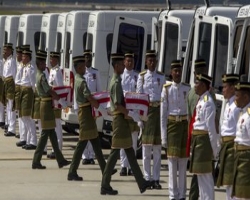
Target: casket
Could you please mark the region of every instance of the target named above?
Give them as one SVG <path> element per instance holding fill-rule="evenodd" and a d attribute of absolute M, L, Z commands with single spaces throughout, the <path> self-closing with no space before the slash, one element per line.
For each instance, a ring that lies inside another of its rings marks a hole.
<path fill-rule="evenodd" d="M 72 105 L 73 95 L 73 90 L 71 86 L 59 86 L 57 87 L 53 87 L 53 90 L 60 96 L 60 102 L 66 102 L 64 103 L 68 106 L 71 106 Z M 64 107 L 66 105 L 62 106 L 59 102 L 59 101 L 55 100 L 53 102 L 53 106 L 60 109 Z"/>
<path fill-rule="evenodd" d="M 110 96 L 109 92 L 105 91 L 101 92 L 98 92 L 93 94 L 93 98 L 96 99 L 99 104 L 109 112 L 108 109 L 109 111 L 110 105 Z M 92 108 L 92 116 L 95 118 L 102 116 L 101 112 L 99 112 L 96 108 Z"/>

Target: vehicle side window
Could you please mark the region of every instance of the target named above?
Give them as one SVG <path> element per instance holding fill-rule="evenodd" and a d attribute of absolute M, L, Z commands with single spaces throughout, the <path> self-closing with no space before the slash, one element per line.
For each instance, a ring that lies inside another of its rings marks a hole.
<path fill-rule="evenodd" d="M 41 32 L 36 32 L 34 35 L 34 41 L 35 51 L 37 51 L 39 46 L 40 36 Z"/>
<path fill-rule="evenodd" d="M 106 39 L 106 43 L 107 55 L 107 59 L 110 64 L 110 58 L 112 45 L 113 35 L 112 33 L 111 33 L 107 35 Z"/>

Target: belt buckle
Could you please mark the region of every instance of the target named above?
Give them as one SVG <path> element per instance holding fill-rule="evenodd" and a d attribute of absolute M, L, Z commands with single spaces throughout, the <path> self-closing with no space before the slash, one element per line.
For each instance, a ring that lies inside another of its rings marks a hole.
<path fill-rule="evenodd" d="M 180 122 L 181 120 L 181 118 L 178 114 L 176 117 L 176 122 Z"/>

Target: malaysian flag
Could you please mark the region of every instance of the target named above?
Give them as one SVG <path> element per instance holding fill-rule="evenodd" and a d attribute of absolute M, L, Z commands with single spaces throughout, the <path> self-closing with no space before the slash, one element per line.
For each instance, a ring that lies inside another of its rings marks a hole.
<path fill-rule="evenodd" d="M 55 108 L 60 108 L 58 109 L 64 108 L 68 106 L 71 106 L 72 105 L 73 97 L 73 90 L 71 86 L 60 86 L 56 87 L 53 87 L 53 90 L 60 96 L 60 100 L 55 100 L 54 99 L 53 104 Z"/>

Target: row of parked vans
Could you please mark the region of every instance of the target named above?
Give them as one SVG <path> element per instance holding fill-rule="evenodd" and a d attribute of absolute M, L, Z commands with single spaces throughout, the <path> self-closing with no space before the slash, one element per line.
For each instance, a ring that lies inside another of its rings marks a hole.
<path fill-rule="evenodd" d="M 125 52 L 129 50 L 135 52 L 135 70 L 142 71 L 145 67 L 145 51 L 148 49 L 155 49 L 158 53 L 158 70 L 164 73 L 168 77 L 170 73 L 170 64 L 173 59 L 182 59 L 184 63 L 182 81 L 193 85 L 194 60 L 201 57 L 206 60 L 208 67 L 208 74 L 214 77 L 212 85 L 215 88 L 216 94 L 218 110 L 223 109 L 223 97 L 221 94 L 221 75 L 225 73 L 231 73 L 246 74 L 249 82 L 250 72 L 250 6 L 234 7 L 212 6 L 206 5 L 196 9 L 184 10 L 172 10 L 168 5 L 168 9 L 161 12 L 156 11 L 73 11 L 66 13 L 28 14 L 24 14 L 20 16 L 0 16 L 0 57 L 4 42 L 10 42 L 17 45 L 30 44 L 34 59 L 37 48 L 48 51 L 58 51 L 62 54 L 60 63 L 63 68 L 64 77 L 64 84 L 73 87 L 74 79 L 74 69 L 72 63 L 72 57 L 82 54 L 84 49 L 91 49 L 93 53 L 93 67 L 97 68 L 100 72 L 102 89 L 106 90 L 113 72 L 109 60 L 110 54 L 114 52 Z M 70 131 L 77 129 L 77 116 L 73 109 L 69 108 L 62 111 L 62 119 L 66 124 Z M 98 118 L 97 122 L 98 130 L 104 138 L 110 138 L 112 132 L 111 125 L 111 118 L 106 119 Z M 49 59 L 47 63 L 49 67 Z"/>

